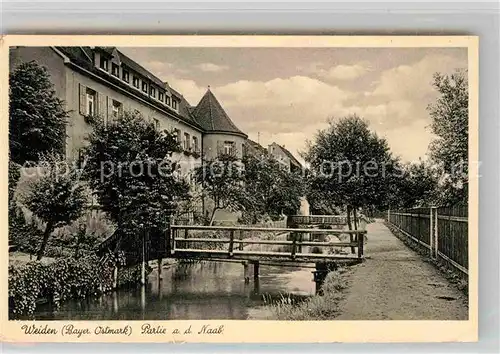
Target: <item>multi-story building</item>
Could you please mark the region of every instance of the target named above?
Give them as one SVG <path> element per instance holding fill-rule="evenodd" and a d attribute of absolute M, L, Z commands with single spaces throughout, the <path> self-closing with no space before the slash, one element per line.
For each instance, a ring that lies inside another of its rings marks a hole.
<path fill-rule="evenodd" d="M 175 132 L 183 150 L 181 154 L 174 154 L 173 158 L 178 161 L 185 173 L 201 162 L 202 157 L 210 159 L 223 152 L 231 152 L 241 157 L 243 153 L 243 145 L 247 137 L 231 120 L 209 88 L 197 106 L 193 106 L 176 90 L 114 47 L 16 47 L 11 49 L 10 58 L 10 71 L 23 62 L 34 61 L 47 68 L 55 88 L 56 94 L 65 102 L 69 115 L 67 130 L 66 155 L 68 159 L 78 159 L 85 142 L 85 137 L 90 131 L 92 117 L 99 116 L 107 122 L 117 118 L 123 111 L 138 111 L 159 128 Z"/>
<path fill-rule="evenodd" d="M 18 65 L 24 62 L 35 61 L 48 70 L 57 96 L 64 101 L 69 115 L 66 131 L 66 144 L 65 155 L 69 160 L 79 159 L 86 142 L 85 138 L 92 129 L 92 119 L 97 116 L 108 122 L 118 118 L 124 111 L 136 111 L 155 124 L 157 128 L 175 132 L 183 151 L 173 155 L 173 159 L 181 166 L 181 173 L 187 176 L 203 159 L 211 159 L 223 153 L 232 153 L 239 157 L 247 153 L 265 154 L 266 149 L 249 139 L 232 121 L 209 88 L 198 104 L 193 107 L 178 91 L 114 47 L 76 47 L 12 47 L 10 54 L 10 71 L 14 70 Z M 273 142 L 266 152 L 278 158 L 291 169 L 301 168 L 300 163 L 283 147 Z"/>
<path fill-rule="evenodd" d="M 284 145 L 280 145 L 275 142 L 271 143 L 273 144 L 268 145 L 268 154 L 274 157 L 278 161 L 286 167 L 289 171 L 294 172 L 301 172 L 303 168 L 302 164 L 296 159 L 290 151 L 286 149 Z"/>

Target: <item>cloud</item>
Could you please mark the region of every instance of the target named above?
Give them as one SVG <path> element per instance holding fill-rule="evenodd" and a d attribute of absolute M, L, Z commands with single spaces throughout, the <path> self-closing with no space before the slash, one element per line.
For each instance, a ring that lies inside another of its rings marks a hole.
<path fill-rule="evenodd" d="M 186 79 L 182 79 L 175 77 L 171 77 L 168 81 L 169 85 L 176 90 L 181 93 L 188 102 L 192 105 L 197 105 L 201 98 L 204 94 L 206 92 L 207 88 L 200 87 L 195 81 Z"/>
<path fill-rule="evenodd" d="M 199 70 L 206 72 L 220 72 L 229 69 L 229 67 L 227 66 L 219 65 L 212 63 L 203 63 L 196 66 Z"/>
<path fill-rule="evenodd" d="M 357 64 L 353 65 L 338 65 L 332 68 L 326 72 L 325 76 L 332 79 L 345 80 L 352 80 L 362 76 L 367 73 L 371 69 L 365 64 Z"/>
<path fill-rule="evenodd" d="M 416 100 L 425 98 L 435 93 L 432 84 L 433 75 L 435 72 L 450 73 L 456 69 L 467 67 L 467 63 L 463 61 L 458 61 L 453 56 L 431 54 L 426 56 L 418 62 L 407 65 L 402 65 L 392 68 L 381 73 L 380 78 L 376 83 L 374 89 L 371 93 L 371 96 L 380 96 L 389 97 L 392 99 L 407 99 Z"/>
<path fill-rule="evenodd" d="M 317 62 L 313 62 L 308 65 L 299 69 L 305 72 L 310 74 L 314 74 L 322 78 L 333 80 L 353 80 L 358 78 L 362 76 L 371 71 L 371 68 L 367 62 L 361 62 L 350 65 L 338 65 L 325 69 L 323 63 Z"/>
<path fill-rule="evenodd" d="M 380 72 L 376 81 L 366 84 L 357 91 L 353 91 L 334 85 L 335 81 L 325 81 L 315 76 L 300 75 L 266 80 L 240 80 L 210 88 L 236 125 L 254 140 L 260 135 L 261 144 L 266 145 L 272 142 L 283 144 L 296 156 L 304 149 L 306 140 L 313 139 L 316 132 L 327 127 L 327 118 L 340 117 L 355 113 L 369 121 L 370 127 L 388 140 L 392 150 L 406 160 L 412 160 L 424 155 L 433 136 L 428 127 L 431 122 L 426 108 L 437 96 L 431 84 L 433 74 L 438 71 L 448 73 L 467 64 L 451 56 L 430 54 L 415 62 L 397 66 Z M 195 80 L 188 80 L 173 77 L 169 80 L 169 84 L 183 94 L 191 104 L 197 104 L 206 91 L 205 87 L 199 86 Z M 339 65 L 321 73 L 348 79 L 362 74 L 363 70 L 371 70 L 368 65 L 358 63 L 351 65 Z M 309 70 L 321 68 L 319 63 L 314 63 L 309 66 Z"/>

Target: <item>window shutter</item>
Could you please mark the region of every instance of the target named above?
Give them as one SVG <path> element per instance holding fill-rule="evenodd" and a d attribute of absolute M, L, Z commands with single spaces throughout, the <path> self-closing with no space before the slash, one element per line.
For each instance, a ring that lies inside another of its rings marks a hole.
<path fill-rule="evenodd" d="M 104 119 L 106 119 L 107 114 L 106 110 L 106 97 L 105 95 L 100 93 L 96 93 L 97 103 L 98 101 L 97 111 L 96 113 Z"/>
<path fill-rule="evenodd" d="M 86 113 L 86 88 L 84 85 L 80 84 L 79 85 L 79 111 L 81 115 L 85 115 Z"/>
<path fill-rule="evenodd" d="M 222 141 L 219 141 L 218 139 L 217 144 L 217 155 L 219 155 L 223 154 L 223 145 Z"/>
<path fill-rule="evenodd" d="M 110 121 L 114 120 L 113 113 L 113 101 L 108 95 L 107 100 L 107 114 L 108 120 L 106 121 Z"/>

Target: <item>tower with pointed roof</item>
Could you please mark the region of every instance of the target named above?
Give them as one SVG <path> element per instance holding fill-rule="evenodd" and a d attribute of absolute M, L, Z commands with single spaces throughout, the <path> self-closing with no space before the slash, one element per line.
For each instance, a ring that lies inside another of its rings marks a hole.
<path fill-rule="evenodd" d="M 193 110 L 192 114 L 199 125 L 204 129 L 203 140 L 203 154 L 206 159 L 211 159 L 215 158 L 221 154 L 233 153 L 237 156 L 241 158 L 243 153 L 243 147 L 248 136 L 244 133 L 234 124 L 208 86 L 207 91 L 198 104 Z"/>

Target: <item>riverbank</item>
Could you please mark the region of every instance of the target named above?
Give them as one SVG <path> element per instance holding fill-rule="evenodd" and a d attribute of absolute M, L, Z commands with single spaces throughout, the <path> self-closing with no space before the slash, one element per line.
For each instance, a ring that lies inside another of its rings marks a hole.
<path fill-rule="evenodd" d="M 289 296 L 284 296 L 280 299 L 264 306 L 265 309 L 258 315 L 251 316 L 249 319 L 285 320 L 330 320 L 339 315 L 340 311 L 339 304 L 345 297 L 345 290 L 349 287 L 351 274 L 353 273 L 353 267 L 343 267 L 328 274 L 322 287 L 323 295 L 314 295 L 297 304 L 293 302 Z"/>

